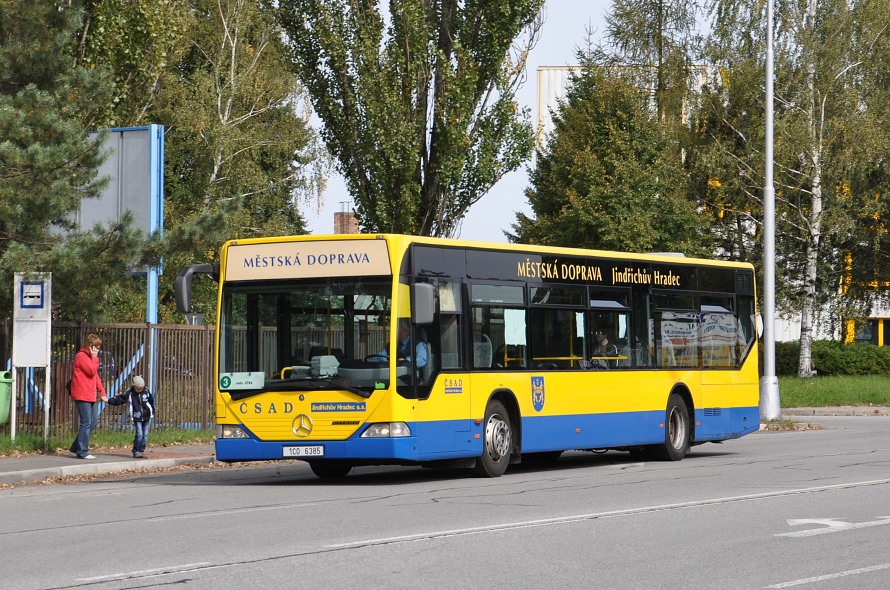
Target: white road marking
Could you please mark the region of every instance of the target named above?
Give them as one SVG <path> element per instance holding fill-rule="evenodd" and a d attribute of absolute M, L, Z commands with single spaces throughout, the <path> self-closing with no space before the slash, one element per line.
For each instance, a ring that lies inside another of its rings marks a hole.
<path fill-rule="evenodd" d="M 764 587 L 767 589 L 775 589 L 786 588 L 806 584 L 835 579 L 843 577 L 882 570 L 886 569 L 890 569 L 890 563 L 850 570 L 808 578 L 791 581 Z"/>
<path fill-rule="evenodd" d="M 107 581 L 126 579 L 137 577 L 144 577 L 154 575 L 165 575 L 185 572 L 207 567 L 211 565 L 208 561 L 199 563 L 185 564 L 182 565 L 121 573 L 78 579 L 77 582 L 84 583 L 93 583 Z"/>
<path fill-rule="evenodd" d="M 583 521 L 689 508 L 699 507 L 729 503 L 775 498 L 819 492 L 890 484 L 890 479 L 866 481 L 778 491 L 755 494 L 708 499 L 670 504 L 657 505 L 603 512 L 581 514 L 554 518 L 511 522 L 493 525 L 434 531 L 423 533 L 363 540 L 337 544 L 326 545 L 325 549 L 339 549 L 407 542 L 474 534 L 488 533 L 516 529 L 564 524 Z"/>
<path fill-rule="evenodd" d="M 774 536 L 798 538 L 858 529 L 890 524 L 890 517 L 886 516 L 880 516 L 878 520 L 859 523 L 851 523 L 830 518 L 814 519 L 787 519 L 788 526 L 796 526 L 804 524 L 815 524 L 824 525 L 822 528 L 810 529 L 779 534 Z"/>

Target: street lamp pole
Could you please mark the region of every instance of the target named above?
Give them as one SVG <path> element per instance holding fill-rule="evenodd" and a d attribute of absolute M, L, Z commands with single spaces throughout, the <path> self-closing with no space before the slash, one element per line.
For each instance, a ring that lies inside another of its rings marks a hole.
<path fill-rule="evenodd" d="M 760 385 L 760 412 L 762 420 L 774 420 L 780 416 L 780 406 L 778 380 L 776 375 L 775 348 L 775 195 L 773 172 L 773 77 L 774 52 L 773 47 L 773 0 L 767 0 L 767 36 L 765 86 L 766 90 L 765 137 L 765 180 L 763 192 L 764 222 L 764 288 L 763 299 L 764 303 L 763 350 L 764 365 Z"/>

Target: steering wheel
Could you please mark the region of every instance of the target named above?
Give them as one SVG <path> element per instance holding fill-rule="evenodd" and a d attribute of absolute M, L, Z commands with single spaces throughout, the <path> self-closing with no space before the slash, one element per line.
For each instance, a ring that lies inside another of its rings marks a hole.
<path fill-rule="evenodd" d="M 373 355 L 368 355 L 363 359 L 367 362 L 378 362 L 376 363 L 384 362 L 389 362 L 388 356 L 377 354 L 371 354 Z"/>

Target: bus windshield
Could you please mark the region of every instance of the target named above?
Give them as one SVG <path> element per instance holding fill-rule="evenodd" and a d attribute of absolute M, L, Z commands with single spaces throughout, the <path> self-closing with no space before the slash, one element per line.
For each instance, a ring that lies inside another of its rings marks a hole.
<path fill-rule="evenodd" d="M 387 348 L 387 325 L 391 304 L 391 279 L 374 277 L 358 279 L 331 278 L 308 281 L 276 281 L 224 284 L 220 320 L 219 361 L 219 383 L 222 390 L 248 393 L 266 390 L 303 389 L 338 389 L 370 391 L 388 386 L 388 363 L 378 355 Z"/>

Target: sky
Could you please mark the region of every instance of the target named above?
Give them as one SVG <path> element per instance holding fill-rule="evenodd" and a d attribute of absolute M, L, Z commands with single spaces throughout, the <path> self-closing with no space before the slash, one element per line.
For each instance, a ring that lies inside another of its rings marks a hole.
<path fill-rule="evenodd" d="M 605 29 L 605 15 L 612 3 L 607 0 L 546 0 L 546 17 L 538 43 L 530 54 L 527 64 L 527 79 L 517 94 L 520 105 L 529 108 L 532 122 L 537 121 L 537 67 L 574 65 L 576 49 L 586 44 L 587 29 L 592 30 L 594 42 L 600 39 Z M 530 214 L 531 210 L 523 191 L 528 185 L 528 168 L 532 165 L 530 161 L 504 177 L 469 210 L 462 223 L 458 238 L 491 242 L 507 242 L 504 234 L 516 220 L 516 211 Z M 320 211 L 313 207 L 304 213 L 309 231 L 314 234 L 333 234 L 335 212 L 352 210 L 352 201 L 341 176 L 335 174 L 329 179 Z"/>

